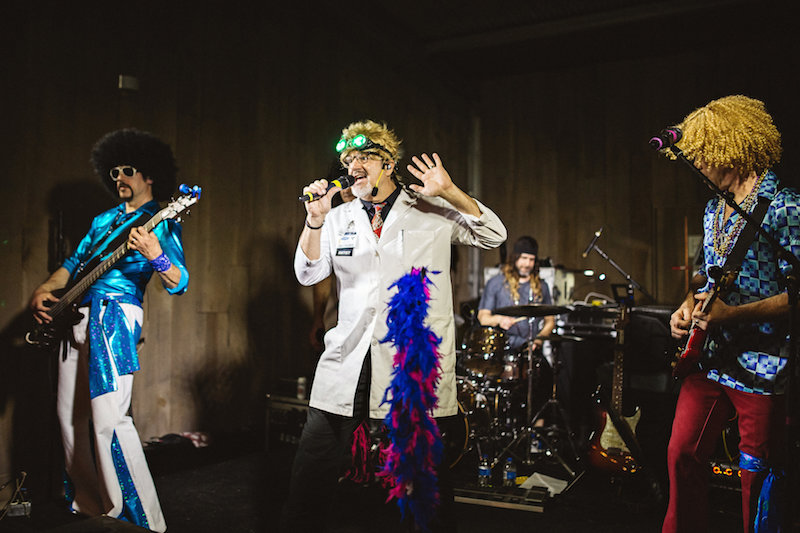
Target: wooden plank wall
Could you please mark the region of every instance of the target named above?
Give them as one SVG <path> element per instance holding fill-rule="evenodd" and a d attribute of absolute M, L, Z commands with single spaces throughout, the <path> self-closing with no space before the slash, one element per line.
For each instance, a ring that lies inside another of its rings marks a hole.
<path fill-rule="evenodd" d="M 363 31 L 363 42 L 351 48 L 341 47 L 338 25 L 303 28 L 301 7 L 193 7 L 192 11 L 167 7 L 163 17 L 147 17 L 140 7 L 110 3 L 96 12 L 57 2 L 50 5 L 18 7 L 15 35 L 18 59 L 12 77 L 18 81 L 8 89 L 15 102 L 13 148 L 4 160 L 3 197 L 15 199 L 3 213 L 3 305 L 0 309 L 0 329 L 11 332 L 24 331 L 28 296 L 47 275 L 48 224 L 60 207 L 69 221 L 66 231 L 73 242 L 85 233 L 92 216 L 115 203 L 101 189 L 88 164 L 90 146 L 104 133 L 126 125 L 155 132 L 174 147 L 182 181 L 203 186 L 203 198 L 184 224 L 184 239 L 190 272 L 189 292 L 180 297 L 169 297 L 154 281 L 146 292 L 142 371 L 137 374 L 132 409 L 143 440 L 173 432 L 200 430 L 216 433 L 257 426 L 263 422 L 266 391 L 274 390 L 281 377 L 311 376 L 316 359 L 307 339 L 310 322 L 310 290 L 296 284 L 291 261 L 305 214 L 297 199 L 303 184 L 328 174 L 341 128 L 350 121 L 368 118 L 387 121 L 405 141 L 406 157 L 423 150 L 440 152 L 452 174 L 466 181 L 467 100 L 431 69 L 405 58 L 392 43 L 382 43 L 377 35 Z M 18 468 L 32 469 L 31 462 L 50 453 L 49 445 L 29 454 L 31 431 L 20 429 L 20 417 L 50 421 L 42 432 L 53 441 L 52 396 L 45 363 L 23 373 L 15 367 L 25 348 L 4 343 L 0 375 L 5 389 L 0 394 L 0 479 Z M 135 75 L 141 83 L 139 92 L 120 92 L 116 86 L 118 74 Z M 23 410 L 22 405 L 33 385 L 46 393 Z M 12 377 L 22 378 L 25 385 L 12 386 Z M 21 426 L 40 427 L 31 420 Z"/>

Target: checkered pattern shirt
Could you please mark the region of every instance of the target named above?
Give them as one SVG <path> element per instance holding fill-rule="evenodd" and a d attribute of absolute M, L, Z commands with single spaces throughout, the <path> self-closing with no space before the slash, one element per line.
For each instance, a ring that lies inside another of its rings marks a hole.
<path fill-rule="evenodd" d="M 740 391 L 764 394 L 783 393 L 785 378 L 782 371 L 787 363 L 788 318 L 772 322 L 744 323 L 709 331 L 703 368 L 708 370 L 708 378 Z M 722 300 L 729 305 L 740 305 L 764 299 L 784 292 L 780 278 L 792 270 L 786 261 L 779 259 L 763 237 L 759 236 L 749 247 L 734 286 Z M 768 198 L 771 202 L 761 227 L 778 240 L 783 247 L 800 258 L 800 194 L 792 189 L 784 188 L 779 190 L 779 183 L 773 172 L 768 172 L 761 184 L 758 195 Z M 705 238 L 703 242 L 705 265 L 698 273 L 705 276 L 712 265 L 724 265 L 725 257 L 721 257 L 714 251 L 713 240 L 717 202 L 716 196 L 706 206 L 703 222 Z M 734 212 L 725 223 L 724 230 L 729 231 L 740 215 Z M 707 284 L 701 291 L 710 291 L 712 281 Z"/>

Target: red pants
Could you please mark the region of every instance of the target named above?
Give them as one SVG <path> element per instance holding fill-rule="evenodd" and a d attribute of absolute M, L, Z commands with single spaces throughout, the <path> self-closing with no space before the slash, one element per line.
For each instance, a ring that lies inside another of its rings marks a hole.
<path fill-rule="evenodd" d="M 760 395 L 738 391 L 707 379 L 703 373 L 696 373 L 684 379 L 678 401 L 668 451 L 668 467 L 670 483 L 669 504 L 661 533 L 708 532 L 708 496 L 709 462 L 723 428 L 734 412 L 738 413 L 738 427 L 740 435 L 739 449 L 757 458 L 766 459 L 770 465 L 782 455 L 785 405 L 783 396 Z M 757 473 L 741 470 L 743 524 L 745 533 L 753 532 L 756 506 L 761 486 L 767 472 Z"/>

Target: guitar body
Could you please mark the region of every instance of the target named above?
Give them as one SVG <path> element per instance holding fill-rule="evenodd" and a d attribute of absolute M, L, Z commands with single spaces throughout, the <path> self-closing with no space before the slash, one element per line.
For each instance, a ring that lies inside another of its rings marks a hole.
<path fill-rule="evenodd" d="M 63 309 L 59 314 L 55 315 L 50 323 L 46 324 L 35 324 L 33 328 L 26 334 L 25 339 L 28 343 L 46 351 L 55 351 L 58 347 L 61 341 L 68 338 L 71 328 L 83 318 L 83 314 L 78 311 L 76 304 L 71 304 Z M 67 292 L 66 288 L 53 291 L 54 296 L 60 298 Z"/>
<path fill-rule="evenodd" d="M 682 379 L 690 374 L 700 370 L 698 365 L 707 336 L 707 332 L 699 327 L 694 327 L 691 331 L 685 348 L 678 356 L 677 360 L 673 362 L 672 376 L 677 379 Z"/>
<path fill-rule="evenodd" d="M 593 433 L 589 445 L 588 458 L 591 465 L 599 469 L 615 475 L 631 474 L 637 471 L 639 467 L 626 443 L 625 439 L 616 428 L 622 424 L 626 424 L 626 428 L 633 436 L 641 415 L 641 411 L 638 407 L 633 415 L 628 417 L 622 416 L 618 417 L 615 422 L 611 413 L 599 406 L 597 427 Z"/>

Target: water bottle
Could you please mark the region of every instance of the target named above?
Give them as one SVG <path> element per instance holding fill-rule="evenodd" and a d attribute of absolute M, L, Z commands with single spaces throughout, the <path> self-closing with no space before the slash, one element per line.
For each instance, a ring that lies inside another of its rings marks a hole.
<path fill-rule="evenodd" d="M 536 432 L 531 432 L 530 449 L 530 454 L 539 454 L 545 452 L 543 442 L 538 439 Z"/>
<path fill-rule="evenodd" d="M 478 469 L 478 487 L 489 487 L 490 485 L 491 470 L 489 464 L 488 457 L 485 453 L 481 458 Z"/>
<path fill-rule="evenodd" d="M 516 467 L 513 461 L 512 457 L 508 457 L 504 466 L 503 481 L 503 487 L 516 487 L 516 476 L 517 472 Z"/>

